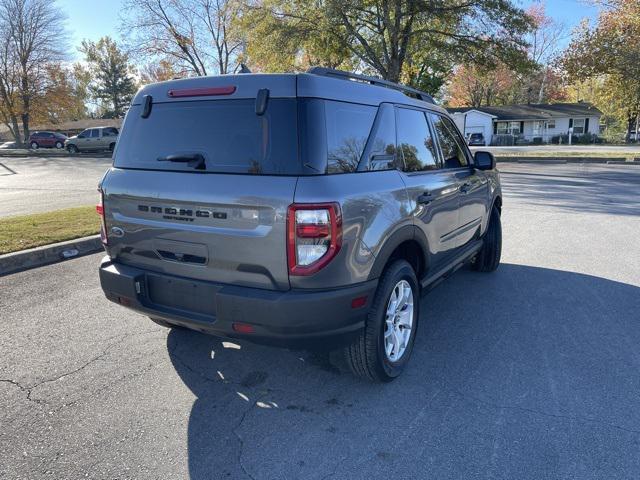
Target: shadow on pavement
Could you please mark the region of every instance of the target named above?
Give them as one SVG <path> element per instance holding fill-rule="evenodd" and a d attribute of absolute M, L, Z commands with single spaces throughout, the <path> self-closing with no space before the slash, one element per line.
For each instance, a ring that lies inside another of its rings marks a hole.
<path fill-rule="evenodd" d="M 603 167 L 583 166 L 575 166 L 573 171 L 557 173 L 551 170 L 547 173 L 521 172 L 510 170 L 503 171 L 503 191 L 508 198 L 520 199 L 532 205 L 554 206 L 565 210 L 589 213 L 602 213 L 618 215 L 640 215 L 640 168 L 634 166 L 619 170 L 607 170 Z"/>
<path fill-rule="evenodd" d="M 640 458 L 636 452 L 640 437 L 640 321 L 640 288 L 594 276 L 505 263 L 493 274 L 485 275 L 463 270 L 423 298 L 420 329 L 410 367 L 400 379 L 387 385 L 370 384 L 332 369 L 322 358 L 307 353 L 261 347 L 244 342 L 222 340 L 185 330 L 172 330 L 168 337 L 168 352 L 178 374 L 196 397 L 188 423 L 188 459 L 191 478 L 236 478 L 244 475 L 260 478 L 400 478 L 632 478 L 640 476 Z"/>

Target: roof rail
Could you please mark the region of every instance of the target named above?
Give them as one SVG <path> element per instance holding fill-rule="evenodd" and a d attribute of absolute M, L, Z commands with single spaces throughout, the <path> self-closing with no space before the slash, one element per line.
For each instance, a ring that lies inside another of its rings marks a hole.
<path fill-rule="evenodd" d="M 312 67 L 307 70 L 307 73 L 323 76 L 332 77 L 348 80 L 354 80 L 368 83 L 374 85 L 382 86 L 400 91 L 406 94 L 410 94 L 414 95 L 421 100 L 435 105 L 436 104 L 432 96 L 425 92 L 400 84 L 379 78 L 375 77 L 358 74 L 350 72 L 322 67 Z"/>

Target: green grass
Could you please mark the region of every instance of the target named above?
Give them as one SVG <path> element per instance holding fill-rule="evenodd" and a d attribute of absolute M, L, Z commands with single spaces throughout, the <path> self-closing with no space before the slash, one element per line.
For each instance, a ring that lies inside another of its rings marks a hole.
<path fill-rule="evenodd" d="M 8 253 L 44 245 L 91 235 L 98 233 L 100 228 L 100 218 L 96 212 L 95 206 L 85 206 L 49 212 L 0 219 L 0 254 Z"/>

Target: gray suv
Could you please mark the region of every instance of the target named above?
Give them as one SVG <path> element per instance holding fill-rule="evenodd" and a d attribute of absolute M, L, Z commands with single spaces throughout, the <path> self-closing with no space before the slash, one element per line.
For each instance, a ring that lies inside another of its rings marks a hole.
<path fill-rule="evenodd" d="M 485 151 L 471 154 L 462 135 L 446 113 L 425 93 L 379 79 L 316 67 L 303 74 L 245 74 L 184 79 L 146 86 L 137 93 L 126 116 L 111 168 L 101 182 L 102 237 L 107 253 L 99 268 L 101 284 L 108 299 L 149 316 L 155 322 L 168 327 L 184 327 L 219 336 L 292 347 L 321 347 L 337 351 L 354 373 L 373 380 L 388 381 L 400 375 L 409 360 L 419 322 L 420 295 L 467 262 L 478 271 L 495 271 L 501 254 L 501 190 L 493 156 Z"/>

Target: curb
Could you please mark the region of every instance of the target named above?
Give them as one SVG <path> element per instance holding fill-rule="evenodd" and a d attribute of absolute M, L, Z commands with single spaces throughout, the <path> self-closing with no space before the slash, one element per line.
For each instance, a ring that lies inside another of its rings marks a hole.
<path fill-rule="evenodd" d="M 113 152 L 103 152 L 99 151 L 95 152 L 85 152 L 76 154 L 72 154 L 63 149 L 62 150 L 52 149 L 40 149 L 36 150 L 18 149 L 0 149 L 0 157 L 11 158 L 38 157 L 52 157 L 50 158 L 59 157 L 76 157 L 81 158 L 85 157 L 100 158 L 111 158 Z"/>
<path fill-rule="evenodd" d="M 68 259 L 75 258 L 100 251 L 103 247 L 99 235 L 91 236 L 43 246 L 11 253 L 0 255 L 0 277 L 13 273 L 54 263 Z"/>
<path fill-rule="evenodd" d="M 511 157 L 505 156 L 503 157 L 495 157 L 497 163 L 528 163 L 551 164 L 581 163 L 600 164 L 613 164 L 636 165 L 640 165 L 640 161 L 636 159 L 632 161 L 628 161 L 622 157 L 604 157 L 600 158 L 596 157 Z"/>

